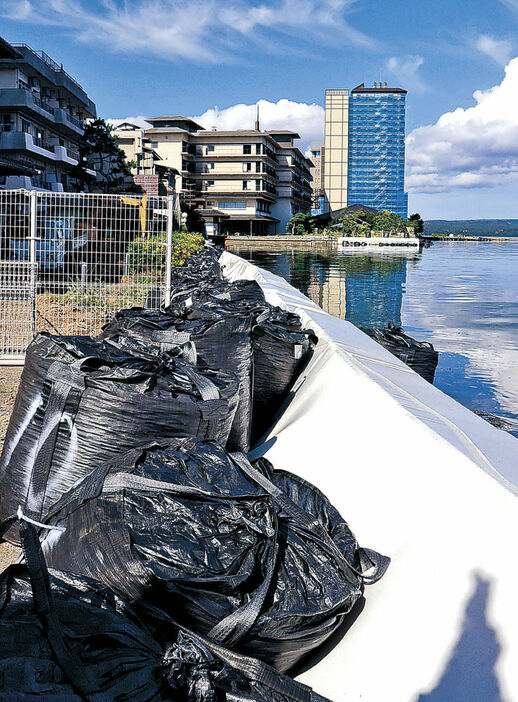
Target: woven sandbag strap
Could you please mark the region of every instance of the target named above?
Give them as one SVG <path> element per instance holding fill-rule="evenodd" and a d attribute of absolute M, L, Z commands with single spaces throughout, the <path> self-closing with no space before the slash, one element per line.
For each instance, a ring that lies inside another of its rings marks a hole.
<path fill-rule="evenodd" d="M 195 344 L 191 339 L 191 334 L 187 332 L 180 332 L 172 329 L 166 330 L 155 330 L 150 333 L 149 337 L 152 342 L 160 345 L 160 351 L 167 351 L 175 347 L 181 346 L 182 351 L 182 358 L 196 366 L 197 360 L 197 352 Z"/>
<path fill-rule="evenodd" d="M 61 421 L 67 401 L 72 390 L 78 391 L 74 412 L 76 412 L 83 392 L 85 388 L 85 378 L 77 363 L 69 364 L 55 362 L 50 365 L 47 373 L 46 380 L 51 382 L 50 394 L 45 411 L 32 468 L 25 508 L 28 514 L 35 519 L 41 520 L 51 466 Z M 87 359 L 81 359 L 81 365 Z"/>
<path fill-rule="evenodd" d="M 19 522 L 20 536 L 31 584 L 35 611 L 41 622 L 52 650 L 59 666 L 73 688 L 88 702 L 113 702 L 112 698 L 98 691 L 98 687 L 82 663 L 73 653 L 66 642 L 60 623 L 56 614 L 51 588 L 48 571 L 36 530 L 33 525 L 23 514 L 19 507 L 18 514 L 8 518 L 0 524 L 0 542 L 5 533 L 17 522 Z"/>
<path fill-rule="evenodd" d="M 356 570 L 339 550 L 327 531 L 323 528 L 318 520 L 301 508 L 265 476 L 251 465 L 246 456 L 238 451 L 230 455 L 241 469 L 255 482 L 270 494 L 285 513 L 292 518 L 299 524 L 320 538 L 323 545 L 333 558 L 345 569 L 351 571 L 368 585 L 378 581 L 385 574 L 391 559 L 368 549 L 358 549 L 358 554 L 362 568 L 362 572 Z M 368 562 L 370 570 L 374 569 L 373 573 L 368 575 L 363 572 L 363 568 Z M 373 558 L 375 553 L 378 558 Z"/>
<path fill-rule="evenodd" d="M 265 575 L 263 580 L 249 601 L 222 620 L 209 631 L 208 637 L 232 647 L 250 631 L 260 614 L 266 597 L 270 589 L 276 568 L 278 556 L 278 524 L 276 519 L 275 526 L 275 533 L 269 539 L 266 555 L 267 565 Z"/>
<path fill-rule="evenodd" d="M 197 389 L 203 401 L 220 399 L 220 394 L 216 385 L 207 377 L 202 375 L 196 368 L 185 365 L 182 365 L 179 369 L 179 371 L 188 377 Z"/>
<path fill-rule="evenodd" d="M 279 694 L 288 698 L 292 702 L 331 702 L 325 698 L 313 692 L 311 688 L 299 682 L 276 670 L 271 666 L 257 659 L 237 653 L 221 646 L 214 642 L 189 631 L 189 635 L 212 652 L 232 668 L 238 671 L 249 680 L 260 684 Z"/>

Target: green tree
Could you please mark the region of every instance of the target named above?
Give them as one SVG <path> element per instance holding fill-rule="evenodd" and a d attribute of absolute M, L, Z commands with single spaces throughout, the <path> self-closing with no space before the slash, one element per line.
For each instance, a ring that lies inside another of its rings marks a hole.
<path fill-rule="evenodd" d="M 286 225 L 286 231 L 299 235 L 310 234 L 315 228 L 316 224 L 314 218 L 308 213 L 296 213 Z"/>
<path fill-rule="evenodd" d="M 89 188 L 90 192 L 105 193 L 117 193 L 126 192 L 143 193 L 142 188 L 135 185 L 129 166 L 126 161 L 124 152 L 117 146 L 117 139 L 112 135 L 113 127 L 109 125 L 102 119 L 96 119 L 87 125 L 81 139 L 79 151 L 79 163 L 73 170 L 71 175 L 80 183 L 81 189 Z M 94 175 L 88 171 L 95 171 Z"/>
<path fill-rule="evenodd" d="M 424 230 L 424 222 L 419 213 L 415 213 L 409 216 L 408 222 L 409 226 L 413 226 L 416 233 L 422 233 Z"/>
<path fill-rule="evenodd" d="M 392 234 L 403 233 L 407 234 L 408 221 L 402 217 L 386 210 L 383 210 L 374 217 L 373 228 L 376 231 Z"/>

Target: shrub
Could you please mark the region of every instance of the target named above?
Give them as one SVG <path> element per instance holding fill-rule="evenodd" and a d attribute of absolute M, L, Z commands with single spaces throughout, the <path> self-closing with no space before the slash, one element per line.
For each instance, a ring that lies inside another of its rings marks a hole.
<path fill-rule="evenodd" d="M 128 247 L 129 260 L 128 264 L 130 274 L 143 273 L 151 270 L 156 271 L 165 269 L 165 247 L 166 233 L 136 238 Z M 195 232 L 175 232 L 173 236 L 172 255 L 172 267 L 184 265 L 188 259 L 204 246 L 204 236 Z"/>

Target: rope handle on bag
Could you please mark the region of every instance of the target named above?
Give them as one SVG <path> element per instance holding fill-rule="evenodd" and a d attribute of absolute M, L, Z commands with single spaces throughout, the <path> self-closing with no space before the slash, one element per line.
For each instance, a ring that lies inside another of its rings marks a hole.
<path fill-rule="evenodd" d="M 340 551 L 328 533 L 316 519 L 301 508 L 265 476 L 252 466 L 245 455 L 240 452 L 235 452 L 230 455 L 241 469 L 255 482 L 273 497 L 283 511 L 298 522 L 309 531 L 315 533 L 324 543 L 331 555 L 339 561 L 341 565 L 352 572 L 367 584 L 373 584 L 382 578 L 390 563 L 390 558 L 382 555 L 370 549 L 360 548 L 357 551 L 362 568 L 361 572 L 354 568 Z M 368 575 L 365 571 L 374 569 L 374 573 Z"/>
<path fill-rule="evenodd" d="M 64 527 L 57 527 L 39 523 L 23 514 L 22 507 L 18 507 L 17 514 L 5 519 L 0 525 L 0 543 L 7 531 L 18 522 L 22 546 L 31 584 L 35 611 L 42 624 L 58 664 L 73 688 L 88 702 L 113 702 L 107 695 L 98 691 L 98 687 L 83 664 L 70 649 L 66 641 L 58 618 L 56 614 L 48 570 L 35 526 L 46 529 L 64 531 Z"/>

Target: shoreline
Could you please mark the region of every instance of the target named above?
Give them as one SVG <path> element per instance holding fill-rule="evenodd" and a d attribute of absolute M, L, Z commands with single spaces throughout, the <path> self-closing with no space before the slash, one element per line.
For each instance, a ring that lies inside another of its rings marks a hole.
<path fill-rule="evenodd" d="M 252 244 L 283 245 L 287 244 L 304 245 L 325 245 L 338 244 L 337 237 L 300 235 L 267 235 L 265 236 L 228 236 L 225 240 L 225 245 L 229 244 Z M 420 237 L 420 243 L 431 242 L 458 242 L 481 243 L 504 242 L 518 241 L 518 237 L 492 237 L 470 236 L 441 236 L 429 235 Z"/>

